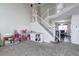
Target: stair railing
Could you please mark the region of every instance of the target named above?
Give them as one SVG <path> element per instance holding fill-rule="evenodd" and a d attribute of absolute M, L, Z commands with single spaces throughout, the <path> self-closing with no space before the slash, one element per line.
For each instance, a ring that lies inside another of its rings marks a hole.
<path fill-rule="evenodd" d="M 52 13 L 52 11 L 54 11 L 56 9 L 56 7 L 49 8 L 45 10 L 45 12 L 41 16 L 44 19 L 49 16 L 56 13 L 56 10 L 55 13 L 54 12 Z M 51 14 L 52 13 L 52 14 Z"/>
<path fill-rule="evenodd" d="M 53 32 L 53 29 L 51 25 L 50 26 L 48 22 L 45 21 L 47 20 L 42 19 L 40 16 L 36 15 L 37 19 L 38 20 L 36 21 L 41 23 L 49 29 L 49 31 L 51 31 L 53 33 L 52 30 Z M 60 39 L 58 36 L 54 35 L 53 35 L 54 39 L 56 37 L 58 39 Z M 51 30 L 51 28 L 52 28 L 52 29 Z"/>

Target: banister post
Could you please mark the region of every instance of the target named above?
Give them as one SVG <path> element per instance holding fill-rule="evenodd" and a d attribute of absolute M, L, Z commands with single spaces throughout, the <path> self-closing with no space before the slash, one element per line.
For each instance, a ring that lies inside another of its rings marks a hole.
<path fill-rule="evenodd" d="M 49 16 L 49 7 L 47 11 L 47 16 Z"/>

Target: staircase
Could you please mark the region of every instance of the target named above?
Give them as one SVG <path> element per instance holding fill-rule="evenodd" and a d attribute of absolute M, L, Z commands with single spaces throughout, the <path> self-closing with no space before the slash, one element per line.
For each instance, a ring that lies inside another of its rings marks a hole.
<path fill-rule="evenodd" d="M 53 30 L 52 26 L 48 25 L 50 24 L 48 23 L 43 19 L 39 16 L 37 14 L 37 22 L 46 29 L 48 33 L 50 33 L 51 36 L 53 36 L 53 31 L 51 30 Z"/>
<path fill-rule="evenodd" d="M 32 28 L 31 26 L 32 30 L 43 33 L 44 37 L 44 40 L 41 41 L 46 42 L 54 42 L 55 41 L 55 37 L 59 39 L 59 37 L 54 35 L 53 29 L 51 25 L 48 24 L 45 20 L 40 17 L 41 16 L 35 15 L 37 16 L 34 16 L 38 18 L 34 18 L 38 20 L 34 22 L 31 24 Z"/>
<path fill-rule="evenodd" d="M 36 14 L 34 16 L 36 21 L 49 33 L 52 37 L 52 39 L 53 37 L 55 41 L 55 37 L 59 39 L 61 39 L 59 37 L 54 35 L 55 32 L 53 32 L 53 27 L 49 24 L 50 23 L 46 21 L 50 19 L 55 19 L 63 16 L 63 14 L 64 14 L 71 10 L 77 6 L 79 5 L 75 4 L 74 5 L 67 7 L 63 9 L 58 13 L 52 14 L 50 14 L 50 10 L 51 11 L 54 9 L 56 9 L 56 7 L 51 8 L 46 10 L 42 16 L 40 16 Z M 37 11 L 37 10 L 36 9 L 36 11 Z"/>

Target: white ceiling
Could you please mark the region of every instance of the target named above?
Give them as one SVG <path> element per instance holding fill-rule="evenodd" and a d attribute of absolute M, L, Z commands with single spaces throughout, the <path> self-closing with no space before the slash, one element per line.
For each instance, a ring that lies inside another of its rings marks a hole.
<path fill-rule="evenodd" d="M 52 18 L 52 15 L 51 17 L 48 18 L 50 19 L 62 19 L 71 18 L 71 16 L 75 14 L 79 14 L 79 4 L 74 8 L 73 8 L 70 10 L 64 13 L 63 13 L 60 15 L 59 16 L 55 17 L 56 16 L 57 15 L 53 16 L 55 18 Z"/>
<path fill-rule="evenodd" d="M 49 4 L 56 5 L 56 3 L 41 3 L 36 5 L 40 6 L 44 6 Z"/>

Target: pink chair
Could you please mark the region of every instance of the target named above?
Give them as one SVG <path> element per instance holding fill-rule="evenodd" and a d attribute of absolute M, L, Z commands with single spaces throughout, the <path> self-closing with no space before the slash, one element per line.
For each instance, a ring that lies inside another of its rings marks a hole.
<path fill-rule="evenodd" d="M 31 37 L 29 33 L 27 36 L 27 40 L 28 38 L 30 41 Z"/>
<path fill-rule="evenodd" d="M 29 39 L 30 40 L 31 39 L 30 34 L 28 34 L 26 29 L 24 30 L 22 30 L 22 32 L 21 36 L 23 40 L 28 40 Z"/>
<path fill-rule="evenodd" d="M 13 38 L 14 43 L 15 41 L 19 41 L 21 39 L 21 35 L 16 31 L 14 31 Z"/>

